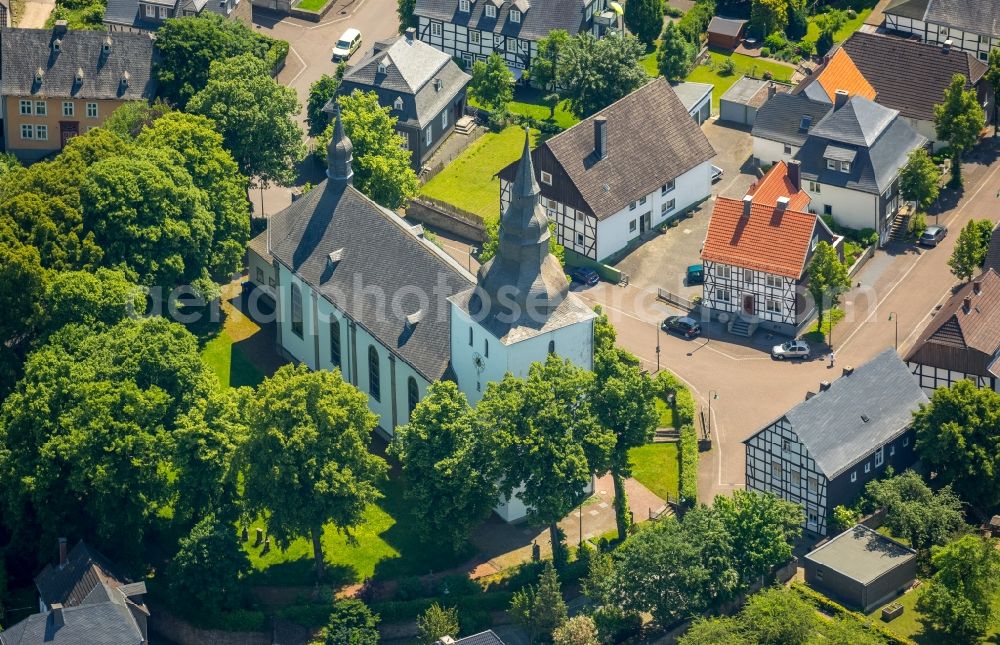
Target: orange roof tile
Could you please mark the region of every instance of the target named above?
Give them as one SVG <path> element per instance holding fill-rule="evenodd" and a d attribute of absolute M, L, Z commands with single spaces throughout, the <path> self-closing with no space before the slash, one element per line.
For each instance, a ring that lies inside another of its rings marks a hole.
<path fill-rule="evenodd" d="M 846 50 L 840 47 L 818 74 L 817 80 L 831 101 L 834 101 L 836 90 L 845 90 L 852 96 L 860 95 L 870 100 L 875 100 L 877 92 L 868 82 L 858 69 Z"/>
<path fill-rule="evenodd" d="M 789 176 L 788 165 L 783 161 L 779 161 L 758 181 L 749 188 L 747 195 L 753 196 L 753 203 L 775 206 L 778 198 L 783 196 L 789 198 L 788 208 L 792 210 L 805 211 L 811 200 L 810 196 L 804 191 L 794 185 Z"/>
<path fill-rule="evenodd" d="M 702 259 L 771 273 L 795 279 L 801 279 L 817 219 L 817 215 L 788 209 L 779 212 L 773 205 L 753 203 L 749 218 L 743 218 L 743 200 L 719 197 L 715 203 L 702 253 Z"/>

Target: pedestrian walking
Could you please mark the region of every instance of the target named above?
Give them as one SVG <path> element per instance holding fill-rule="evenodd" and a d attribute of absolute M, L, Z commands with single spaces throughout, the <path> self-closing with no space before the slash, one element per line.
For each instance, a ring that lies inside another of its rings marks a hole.
<path fill-rule="evenodd" d="M 829 354 L 829 357 L 830 363 L 829 367 L 832 368 L 835 366 L 835 353 L 832 349 Z"/>

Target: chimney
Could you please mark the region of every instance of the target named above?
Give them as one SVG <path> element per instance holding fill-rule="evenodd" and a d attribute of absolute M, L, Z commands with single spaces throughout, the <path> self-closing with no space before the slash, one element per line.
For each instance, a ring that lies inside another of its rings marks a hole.
<path fill-rule="evenodd" d="M 819 388 L 820 392 L 822 392 L 830 389 L 831 385 L 832 384 L 828 381 L 821 381 Z"/>
<path fill-rule="evenodd" d="M 981 280 L 977 280 L 972 283 L 974 284 L 973 285 L 972 290 L 975 295 L 979 295 L 981 292 Z"/>
<path fill-rule="evenodd" d="M 789 180 L 797 194 L 801 190 L 801 184 L 800 163 L 798 160 L 794 160 L 787 163 L 788 172 L 787 173 Z"/>
<path fill-rule="evenodd" d="M 594 135 L 595 139 L 594 146 L 595 153 L 599 160 L 607 157 L 608 150 L 607 141 L 607 118 L 603 116 L 599 116 L 594 119 Z"/>
<path fill-rule="evenodd" d="M 847 90 L 838 89 L 835 93 L 834 110 L 838 110 L 845 105 L 849 101 L 850 96 Z"/>
<path fill-rule="evenodd" d="M 67 538 L 61 536 L 58 540 L 59 566 L 60 568 L 64 566 L 67 562 Z"/>
<path fill-rule="evenodd" d="M 945 54 L 949 52 L 951 48 L 953 43 L 951 39 L 947 39 L 943 44 L 942 50 Z"/>
<path fill-rule="evenodd" d="M 50 607 L 50 611 L 53 624 L 54 627 L 61 627 L 65 625 L 63 613 L 63 605 L 59 603 L 53 603 Z"/>
<path fill-rule="evenodd" d="M 854 368 L 851 366 L 845 366 L 843 369 L 843 376 L 849 376 L 854 373 Z"/>
<path fill-rule="evenodd" d="M 963 300 L 963 309 L 967 314 L 971 309 L 971 302 L 972 298 L 970 296 L 966 296 Z"/>
<path fill-rule="evenodd" d="M 415 28 L 410 27 L 405 30 L 404 35 L 407 42 L 413 42 L 415 35 Z"/>
<path fill-rule="evenodd" d="M 823 56 L 823 65 L 825 65 L 829 63 L 830 62 L 831 56 L 828 54 L 827 54 Z"/>
<path fill-rule="evenodd" d="M 781 212 L 786 211 L 790 201 L 789 197 L 785 196 L 781 196 L 777 198 L 776 207 L 776 212 Z"/>
<path fill-rule="evenodd" d="M 751 209 L 753 201 L 753 197 L 750 195 L 746 195 L 743 199 L 743 208 L 742 217 L 745 219 L 749 218 L 751 213 Z"/>
<path fill-rule="evenodd" d="M 769 83 L 768 88 L 768 99 L 772 98 L 776 95 L 776 91 L 777 89 L 776 85 L 773 81 Z"/>
<path fill-rule="evenodd" d="M 54 33 L 58 35 L 62 35 L 66 33 L 68 28 L 68 21 L 64 19 L 56 20 L 54 24 Z"/>

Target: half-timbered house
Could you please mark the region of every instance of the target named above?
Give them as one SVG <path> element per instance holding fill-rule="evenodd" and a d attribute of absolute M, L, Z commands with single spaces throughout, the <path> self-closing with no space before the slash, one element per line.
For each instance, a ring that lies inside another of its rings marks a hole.
<path fill-rule="evenodd" d="M 483 61 L 494 52 L 502 56 L 517 79 L 528 68 L 537 51 L 537 42 L 553 30 L 560 29 L 572 35 L 588 31 L 599 37 L 616 24 L 616 14 L 607 10 L 607 0 L 416 0 L 414 15 L 418 20 L 417 31 L 420 40 L 466 62 L 467 68 L 476 61 Z"/>
<path fill-rule="evenodd" d="M 720 197 L 716 200 L 702 252 L 705 279 L 702 304 L 713 318 L 727 322 L 732 333 L 749 336 L 759 327 L 793 336 L 812 318 L 815 309 L 805 296 L 806 269 L 817 244 L 822 240 L 840 249 L 841 238 L 835 236 L 817 215 L 807 212 L 810 198 L 801 187 L 798 163 L 779 162 L 740 200 Z"/>
<path fill-rule="evenodd" d="M 804 528 L 813 533 L 826 536 L 829 516 L 837 505 L 849 505 L 862 492 L 868 482 L 883 475 L 888 466 L 898 473 L 915 461 L 912 413 L 929 400 L 914 381 L 907 367 L 893 349 L 887 349 L 858 369 L 845 368 L 843 377 L 820 387 L 821 391 L 793 408 L 744 441 L 746 453 L 746 489 L 775 495 L 803 506 Z"/>
<path fill-rule="evenodd" d="M 928 43 L 941 44 L 948 43 L 955 48 L 971 53 L 981 60 L 986 62 L 990 50 L 1000 46 L 1000 0 L 892 0 L 884 11 L 884 28 L 888 31 L 915 36 Z"/>
<path fill-rule="evenodd" d="M 711 192 L 711 159 L 716 155 L 712 145 L 669 84 L 661 77 L 545 142 L 531 152 L 544 206 L 551 221 L 555 221 L 558 240 L 568 251 L 596 261 L 604 261 L 639 243 L 643 235 L 708 197 Z M 516 175 L 516 161 L 499 172 L 501 212 L 510 204 L 510 187 Z"/>
<path fill-rule="evenodd" d="M 976 386 L 1000 392 L 1000 276 L 994 268 L 987 268 L 982 274 L 956 292 L 938 311 L 906 356 L 906 360 L 919 384 L 929 396 L 939 387 L 948 387 L 963 379 L 971 380 Z"/>

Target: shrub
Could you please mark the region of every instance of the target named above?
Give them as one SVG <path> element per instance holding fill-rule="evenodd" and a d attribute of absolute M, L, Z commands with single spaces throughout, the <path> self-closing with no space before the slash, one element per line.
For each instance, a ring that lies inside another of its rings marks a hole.
<path fill-rule="evenodd" d="M 798 43 L 797 48 L 799 52 L 802 56 L 807 57 L 814 56 L 816 53 L 816 43 L 813 41 L 802 41 Z"/>
<path fill-rule="evenodd" d="M 664 4 L 664 14 L 671 18 L 679 18 L 683 17 L 684 13 L 683 11 L 679 9 L 668 4 Z"/>
<path fill-rule="evenodd" d="M 691 507 L 697 503 L 698 441 L 696 432 L 692 423 L 681 426 L 679 442 L 680 459 L 679 476 L 679 493 L 681 502 Z"/>
<path fill-rule="evenodd" d="M 224 631 L 238 632 L 243 631 L 261 631 L 265 628 L 266 618 L 263 612 L 255 610 L 238 609 L 221 613 L 212 617 L 209 624 L 205 624 L 198 621 L 193 622 L 196 626 Z"/>
<path fill-rule="evenodd" d="M 827 31 L 823 31 L 820 35 L 816 42 L 816 53 L 821 56 L 825 56 L 834 45 L 834 41 L 833 32 Z"/>
<path fill-rule="evenodd" d="M 848 19 L 852 20 L 856 19 L 858 14 L 857 13 L 853 8 L 849 8 L 847 11 L 847 15 Z"/>
<path fill-rule="evenodd" d="M 721 61 L 718 69 L 719 73 L 723 75 L 732 75 L 735 71 L 736 67 L 734 61 L 730 58 L 726 58 Z"/>
<path fill-rule="evenodd" d="M 330 619 L 330 615 L 332 610 L 332 604 L 319 604 L 311 603 L 309 604 L 296 604 L 281 608 L 277 613 L 279 617 L 307 628 L 318 628 L 327 625 Z"/>
<path fill-rule="evenodd" d="M 774 32 L 767 36 L 764 41 L 765 46 L 776 52 L 784 49 L 788 43 L 784 35 L 779 32 Z"/>
<path fill-rule="evenodd" d="M 492 620 L 489 612 L 484 609 L 475 609 L 467 611 L 462 611 L 459 615 L 459 623 L 462 634 L 474 634 L 482 632 L 490 628 L 492 624 Z"/>
<path fill-rule="evenodd" d="M 483 593 L 483 589 L 477 582 L 471 579 L 467 575 L 461 574 L 452 574 L 442 578 L 440 582 L 437 586 L 438 593 L 452 599 L 460 597 L 473 596 Z"/>
<path fill-rule="evenodd" d="M 715 4 L 714 0 L 707 0 L 709 1 L 696 3 L 680 20 L 677 24 L 682 34 L 691 42 L 695 44 L 700 44 L 702 37 L 706 30 L 708 25 L 715 13 Z"/>
<path fill-rule="evenodd" d="M 414 576 L 410 576 L 399 579 L 397 583 L 397 587 L 395 597 L 398 600 L 404 601 L 424 597 L 426 594 L 425 586 L 419 577 Z"/>
<path fill-rule="evenodd" d="M 655 384 L 656 390 L 665 400 L 668 394 L 673 393 L 675 397 L 675 426 L 679 427 L 684 425 L 693 423 L 696 409 L 693 395 L 678 377 L 667 371 L 663 371 L 656 377 Z"/>
<path fill-rule="evenodd" d="M 598 608 L 592 616 L 602 641 L 606 643 L 618 643 L 639 635 L 642 630 L 642 617 L 636 614 L 626 613 L 616 606 L 606 605 Z"/>
<path fill-rule="evenodd" d="M 767 58 L 771 56 L 771 52 L 770 48 L 764 46 L 761 50 L 761 56 L 765 58 Z"/>
<path fill-rule="evenodd" d="M 794 582 L 789 586 L 793 591 L 812 604 L 819 610 L 826 614 L 835 618 L 853 619 L 868 631 L 884 640 L 887 644 L 896 645 L 912 645 L 913 641 L 898 635 L 894 632 L 871 620 L 862 614 L 850 610 L 817 592 L 800 582 Z"/>

